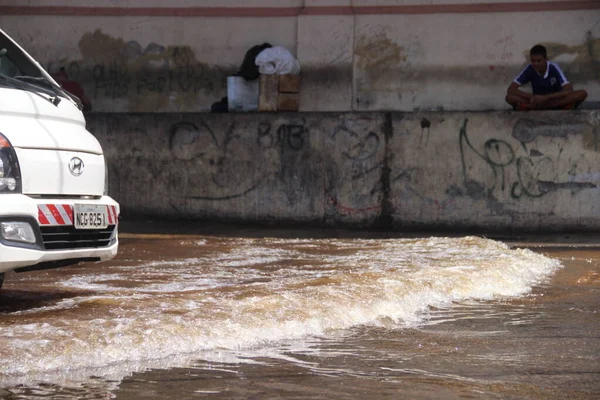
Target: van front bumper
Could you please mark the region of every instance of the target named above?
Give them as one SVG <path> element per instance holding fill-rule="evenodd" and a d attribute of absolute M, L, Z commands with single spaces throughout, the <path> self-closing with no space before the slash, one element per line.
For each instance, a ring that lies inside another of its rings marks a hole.
<path fill-rule="evenodd" d="M 0 273 L 12 270 L 19 272 L 41 269 L 60 267 L 86 261 L 106 261 L 115 257 L 118 251 L 118 225 L 119 205 L 107 195 L 97 199 L 57 199 L 35 198 L 24 195 L 0 195 L 0 224 L 4 222 L 6 226 L 16 223 L 20 226 L 31 229 L 28 241 L 11 240 L 0 225 Z M 75 229 L 74 206 L 95 206 L 106 207 L 110 216 L 107 227 L 100 229 Z"/>

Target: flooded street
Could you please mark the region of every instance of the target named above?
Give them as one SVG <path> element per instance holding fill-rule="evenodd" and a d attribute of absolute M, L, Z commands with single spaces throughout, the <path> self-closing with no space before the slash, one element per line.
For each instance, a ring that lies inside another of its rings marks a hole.
<path fill-rule="evenodd" d="M 403 238 L 371 233 L 284 231 L 257 229 L 197 234 L 165 234 L 123 233 L 119 256 L 110 262 L 19 274 L 9 273 L 0 294 L 0 398 L 125 399 L 267 398 L 556 399 L 600 399 L 600 253 L 597 246 L 554 246 L 506 242 L 472 236 Z"/>

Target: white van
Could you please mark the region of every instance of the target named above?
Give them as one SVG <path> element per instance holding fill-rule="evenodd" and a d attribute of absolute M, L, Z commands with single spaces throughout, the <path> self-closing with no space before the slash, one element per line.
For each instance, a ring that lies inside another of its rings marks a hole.
<path fill-rule="evenodd" d="M 103 261 L 111 259 L 117 254 L 119 205 L 107 195 L 107 172 L 101 145 L 87 129 L 80 101 L 61 88 L 41 66 L 4 32 L 0 29 L 0 287 L 6 271 L 13 270 L 20 272 L 65 266 L 86 261 Z"/>

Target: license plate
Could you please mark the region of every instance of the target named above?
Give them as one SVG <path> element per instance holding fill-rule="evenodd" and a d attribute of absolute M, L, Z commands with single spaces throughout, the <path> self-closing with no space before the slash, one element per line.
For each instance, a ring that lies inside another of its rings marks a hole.
<path fill-rule="evenodd" d="M 74 205 L 74 224 L 76 229 L 104 229 L 108 227 L 108 220 L 107 207 L 103 205 Z"/>

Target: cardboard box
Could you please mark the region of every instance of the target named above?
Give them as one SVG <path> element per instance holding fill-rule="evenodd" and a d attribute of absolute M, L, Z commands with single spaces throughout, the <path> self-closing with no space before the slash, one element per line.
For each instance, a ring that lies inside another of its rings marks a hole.
<path fill-rule="evenodd" d="M 300 98 L 298 93 L 279 93 L 278 97 L 277 108 L 280 111 L 299 111 L 299 100 Z"/>
<path fill-rule="evenodd" d="M 270 112 L 277 111 L 278 95 L 278 84 L 279 82 L 278 75 L 269 75 L 261 74 L 259 80 L 259 98 L 258 107 L 259 111 L 266 112 Z"/>
<path fill-rule="evenodd" d="M 300 89 L 300 75 L 280 75 L 279 78 L 279 89 L 278 89 L 280 93 L 299 93 Z"/>

